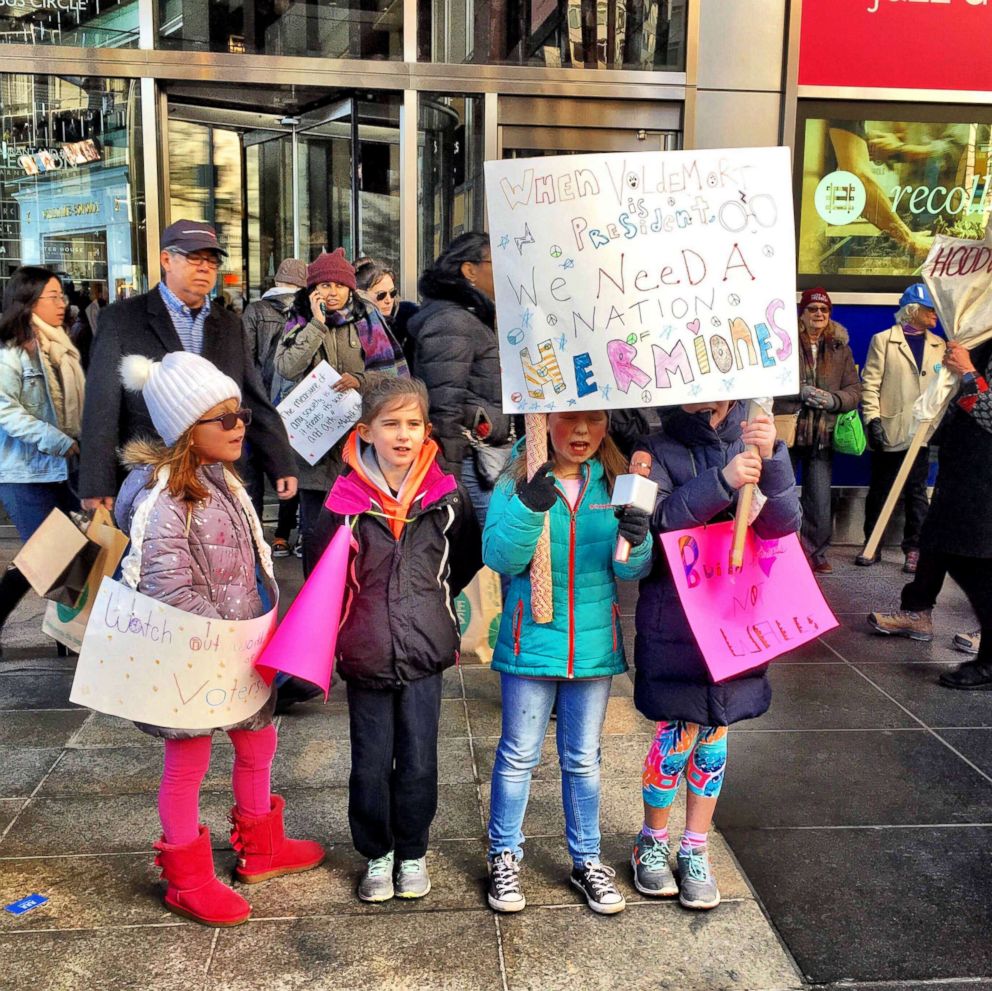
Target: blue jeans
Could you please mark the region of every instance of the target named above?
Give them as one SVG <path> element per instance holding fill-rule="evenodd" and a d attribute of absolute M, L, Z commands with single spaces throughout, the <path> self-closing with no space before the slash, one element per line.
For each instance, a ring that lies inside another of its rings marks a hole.
<path fill-rule="evenodd" d="M 575 866 L 581 866 L 587 861 L 600 862 L 600 740 L 611 684 L 610 677 L 567 681 L 533 679 L 502 673 L 502 732 L 496 753 L 492 779 L 489 827 L 490 857 L 509 849 L 518 859 L 522 857 L 523 827 L 533 768 L 538 765 L 552 707 L 557 699 L 557 746 L 562 775 L 562 795 L 568 848 Z"/>
<path fill-rule="evenodd" d="M 38 528 L 51 511 L 56 508 L 67 514 L 71 511 L 80 511 L 80 502 L 72 494 L 67 483 L 63 482 L 11 483 L 0 483 L 0 500 L 17 531 L 21 540 L 26 541 Z"/>
<path fill-rule="evenodd" d="M 461 481 L 468 495 L 479 524 L 480 530 L 484 528 L 493 489 L 483 487 L 476 470 L 473 456 L 470 450 L 463 460 L 461 472 Z"/>

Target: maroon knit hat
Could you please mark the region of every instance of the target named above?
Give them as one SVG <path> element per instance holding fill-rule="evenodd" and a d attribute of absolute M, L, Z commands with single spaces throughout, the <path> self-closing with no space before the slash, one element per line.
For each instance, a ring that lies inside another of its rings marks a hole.
<path fill-rule="evenodd" d="M 824 304 L 832 311 L 832 302 L 826 290 L 821 287 L 816 287 L 804 291 L 801 296 L 799 304 L 799 312 L 803 311 L 811 303 L 817 303 Z"/>
<path fill-rule="evenodd" d="M 307 288 L 311 289 L 320 283 L 331 282 L 346 286 L 353 291 L 357 289 L 354 267 L 347 261 L 343 248 L 339 248 L 332 252 L 322 252 L 307 268 Z"/>

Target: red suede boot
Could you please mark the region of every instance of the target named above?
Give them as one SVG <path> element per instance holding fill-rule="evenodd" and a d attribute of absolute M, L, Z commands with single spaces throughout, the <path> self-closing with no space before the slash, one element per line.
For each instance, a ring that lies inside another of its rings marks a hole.
<path fill-rule="evenodd" d="M 315 841 L 287 839 L 284 834 L 283 813 L 286 803 L 281 796 L 271 795 L 271 812 L 261 817 L 248 816 L 239 812 L 236 806 L 231 811 L 230 820 L 234 827 L 231 834 L 232 845 L 239 855 L 238 865 L 235 870 L 236 878 L 247 883 L 255 883 L 279 876 L 307 871 L 322 863 L 326 855 L 323 847 Z"/>
<path fill-rule="evenodd" d="M 243 897 L 218 879 L 215 874 L 209 830 L 201 824 L 198 838 L 188 845 L 167 844 L 163 838 L 153 846 L 159 852 L 154 863 L 162 868 L 162 878 L 169 881 L 164 903 L 170 911 L 209 926 L 228 927 L 244 923 L 249 917 L 252 908 Z"/>

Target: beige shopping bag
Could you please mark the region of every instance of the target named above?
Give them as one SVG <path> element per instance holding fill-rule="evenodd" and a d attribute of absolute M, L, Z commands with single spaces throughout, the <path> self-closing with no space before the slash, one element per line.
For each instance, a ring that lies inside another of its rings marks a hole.
<path fill-rule="evenodd" d="M 54 509 L 20 550 L 13 562 L 38 595 L 72 607 L 78 602 L 89 575 L 100 553 L 101 547 L 88 539 L 72 520 L 58 509 Z"/>
<path fill-rule="evenodd" d="M 456 613 L 461 629 L 461 654 L 475 653 L 483 664 L 491 663 L 502 614 L 502 600 L 499 576 L 489 568 L 482 568 L 455 600 Z"/>

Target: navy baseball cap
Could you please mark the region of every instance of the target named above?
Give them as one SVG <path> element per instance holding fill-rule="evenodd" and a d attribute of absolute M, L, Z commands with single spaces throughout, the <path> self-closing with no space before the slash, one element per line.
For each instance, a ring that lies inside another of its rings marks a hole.
<path fill-rule="evenodd" d="M 184 219 L 180 219 L 167 227 L 163 232 L 160 241 L 160 245 L 162 249 L 172 248 L 184 254 L 188 254 L 196 251 L 211 250 L 226 257 L 227 253 L 219 244 L 216 233 L 213 227 L 207 223 Z"/>

